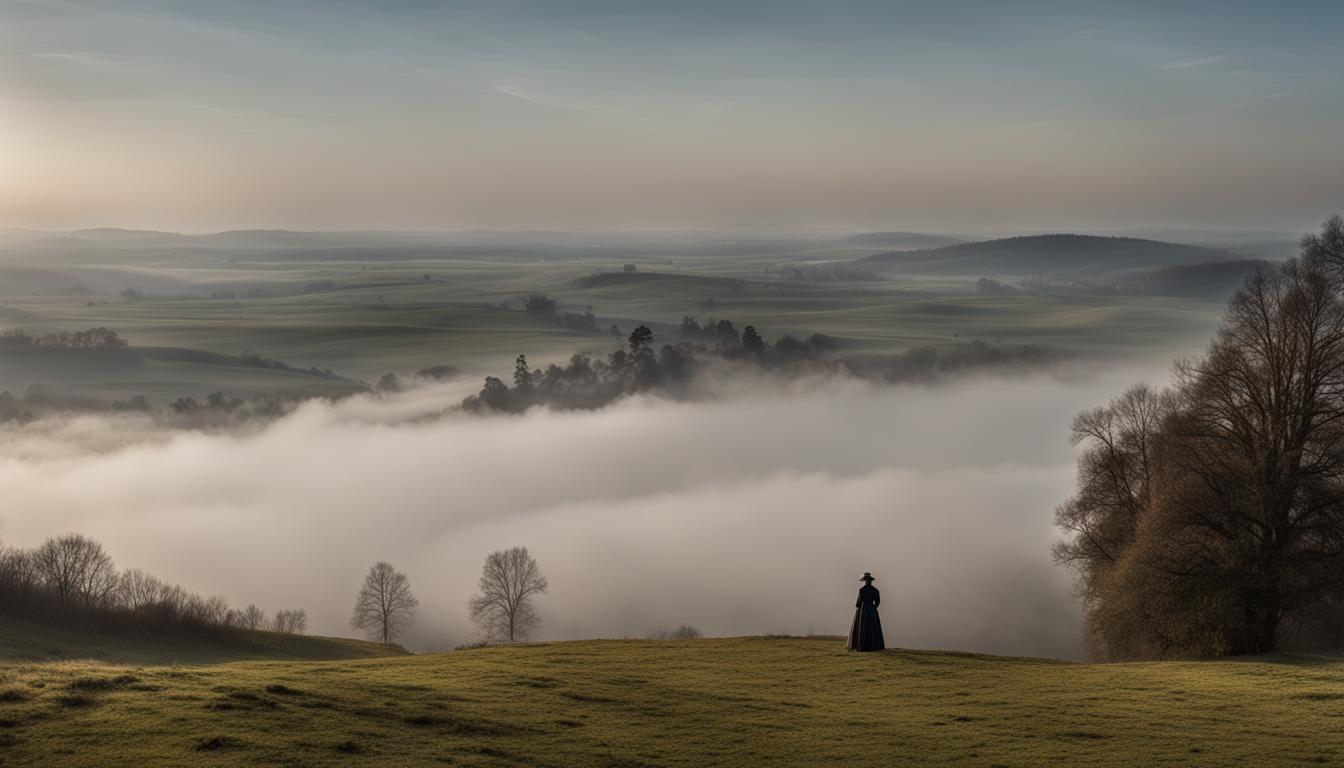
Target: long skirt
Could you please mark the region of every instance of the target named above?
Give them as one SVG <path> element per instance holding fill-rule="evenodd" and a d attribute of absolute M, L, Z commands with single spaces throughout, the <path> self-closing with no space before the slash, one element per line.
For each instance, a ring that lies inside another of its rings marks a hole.
<path fill-rule="evenodd" d="M 848 638 L 847 646 L 848 650 L 864 652 L 884 650 L 885 646 L 880 620 L 876 607 L 868 604 L 857 608 Z"/>

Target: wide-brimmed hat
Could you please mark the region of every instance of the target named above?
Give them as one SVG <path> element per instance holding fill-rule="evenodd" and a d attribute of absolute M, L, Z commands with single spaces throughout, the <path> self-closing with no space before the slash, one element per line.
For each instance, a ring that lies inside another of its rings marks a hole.
<path fill-rule="evenodd" d="M 861 581 L 871 582 L 876 580 L 875 579 L 870 572 L 865 572 L 861 578 Z"/>

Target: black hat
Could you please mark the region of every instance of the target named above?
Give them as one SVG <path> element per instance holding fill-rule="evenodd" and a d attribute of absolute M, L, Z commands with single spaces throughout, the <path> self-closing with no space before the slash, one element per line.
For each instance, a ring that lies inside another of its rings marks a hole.
<path fill-rule="evenodd" d="M 874 581 L 875 579 L 870 572 L 865 572 L 862 578 L 861 576 L 861 581 L 870 582 Z"/>

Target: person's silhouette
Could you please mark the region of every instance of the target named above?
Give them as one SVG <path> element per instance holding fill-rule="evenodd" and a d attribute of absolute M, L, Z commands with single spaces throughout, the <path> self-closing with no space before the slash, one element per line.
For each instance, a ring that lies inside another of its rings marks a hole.
<path fill-rule="evenodd" d="M 875 578 L 866 571 L 861 579 L 865 584 L 860 588 L 856 602 L 856 611 L 848 638 L 847 646 L 848 650 L 864 652 L 884 650 L 885 646 L 880 620 L 877 609 L 880 602 L 880 591 L 871 585 Z"/>

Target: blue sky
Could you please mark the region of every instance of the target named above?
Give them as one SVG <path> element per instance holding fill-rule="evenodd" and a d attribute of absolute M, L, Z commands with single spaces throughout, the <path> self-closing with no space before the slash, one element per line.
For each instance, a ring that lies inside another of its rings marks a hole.
<path fill-rule="evenodd" d="M 1344 205 L 1344 41 L 1344 4 L 1201 2 L 768 3 L 364 2 L 253 2 L 0 0 L 0 176 L 0 224 L 55 227 L 116 224 L 197 230 L 233 227 L 691 227 L 985 229 L 1095 229 L 1172 226 L 1300 229 Z"/>

